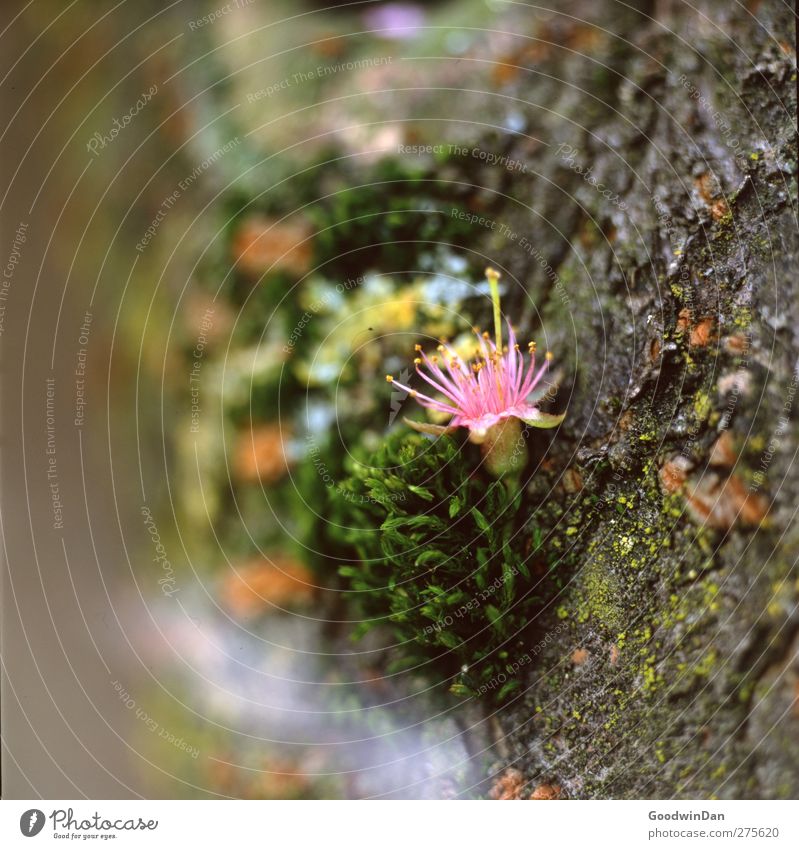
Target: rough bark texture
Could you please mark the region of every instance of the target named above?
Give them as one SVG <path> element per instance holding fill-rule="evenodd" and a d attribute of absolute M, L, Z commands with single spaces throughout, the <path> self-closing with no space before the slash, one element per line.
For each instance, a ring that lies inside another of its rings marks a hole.
<path fill-rule="evenodd" d="M 543 496 L 562 495 L 563 521 L 552 526 L 548 542 L 562 548 L 569 580 L 547 611 L 534 666 L 525 666 L 526 692 L 497 716 L 500 763 L 519 770 L 526 785 L 510 794 L 526 798 L 536 785 L 548 785 L 571 797 L 796 797 L 799 792 L 797 620 L 796 439 L 796 274 L 797 262 L 794 38 L 792 14 L 782 3 L 698 3 L 695 11 L 667 2 L 646 9 L 653 18 L 604 3 L 591 16 L 613 30 L 583 53 L 538 69 L 575 85 L 574 89 L 552 80 L 548 113 L 532 109 L 526 133 L 566 147 L 559 157 L 520 138 L 507 153 L 526 162 L 529 173 L 506 180 L 509 199 L 489 200 L 495 214 L 521 233 L 532 197 L 542 220 L 537 248 L 556 272 L 547 274 L 520 250 L 507 251 L 512 272 L 528 281 L 551 349 L 570 356 L 578 380 L 560 391 L 570 413 L 549 455 L 549 472 L 535 478 Z M 576 167 L 587 168 L 627 206 L 603 195 Z M 581 39 L 581 23 L 549 35 L 560 42 Z M 544 79 L 535 88 L 538 103 L 548 101 Z"/>

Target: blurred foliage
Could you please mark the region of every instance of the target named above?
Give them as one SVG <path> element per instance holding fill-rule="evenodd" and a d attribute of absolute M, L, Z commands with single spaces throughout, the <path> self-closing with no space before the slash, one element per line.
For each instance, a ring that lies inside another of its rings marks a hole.
<path fill-rule="evenodd" d="M 193 441 L 177 444 L 183 510 L 189 538 L 202 542 L 196 530 L 213 522 L 214 544 L 238 557 L 283 544 L 300 553 L 304 540 L 315 540 L 324 522 L 320 497 L 342 473 L 342 456 L 374 450 L 383 436 L 391 411 L 391 391 L 382 379 L 385 372 L 409 367 L 414 342 L 438 339 L 485 316 L 485 282 L 471 284 L 468 262 L 455 246 L 465 241 L 466 224 L 450 213 L 459 206 L 446 198 L 451 186 L 431 178 L 431 165 L 387 156 L 354 173 L 328 150 L 319 162 L 265 194 L 238 184 L 221 199 L 219 232 L 199 266 L 191 296 L 203 304 L 188 315 L 183 352 L 191 368 L 201 308 L 210 307 L 212 328 L 202 361 L 202 427 Z M 278 475 L 269 439 L 251 439 L 269 425 L 279 430 L 286 462 Z M 324 582 L 325 557 L 309 550 L 303 555 Z M 197 453 L 193 443 L 199 440 L 207 449 Z M 198 559 L 208 558 L 205 544 Z"/>
<path fill-rule="evenodd" d="M 465 245 L 472 229 L 464 220 L 453 215 L 453 210 L 466 211 L 461 203 L 453 201 L 453 186 L 443 180 L 434 178 L 434 172 L 422 168 L 417 162 L 388 158 L 378 163 L 361 185 L 348 186 L 321 200 L 310 209 L 310 216 L 318 229 L 315 244 L 316 259 L 328 274 L 350 277 L 360 275 L 365 268 L 378 268 L 387 272 L 409 269 L 409 258 L 433 244 Z"/>

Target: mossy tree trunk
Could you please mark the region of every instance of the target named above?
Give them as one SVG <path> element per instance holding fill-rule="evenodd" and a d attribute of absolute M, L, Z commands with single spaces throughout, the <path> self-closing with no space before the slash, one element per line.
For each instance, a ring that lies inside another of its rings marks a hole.
<path fill-rule="evenodd" d="M 493 718 L 497 777 L 507 771 L 498 792 L 525 799 L 541 784 L 569 797 L 795 797 L 799 794 L 799 641 L 796 504 L 797 356 L 796 86 L 794 20 L 788 5 L 778 2 L 729 4 L 704 0 L 693 7 L 671 1 L 647 5 L 639 12 L 611 2 L 591 6 L 590 20 L 606 32 L 576 21 L 542 24 L 526 51 L 540 55 L 534 90 L 522 74 L 516 96 L 548 105 L 526 112 L 526 136 L 508 145 L 507 156 L 525 162 L 527 173 L 510 173 L 485 199 L 485 209 L 513 232 L 504 250 L 492 232 L 486 248 L 507 258 L 506 275 L 524 282 L 511 297 L 562 364 L 565 377 L 556 407 L 570 411 L 532 482 L 533 503 L 551 517 L 544 545 L 561 553 L 561 586 L 538 621 L 534 664 L 523 666 L 524 691 Z M 531 208 L 536 212 L 534 249 L 525 250 L 517 235 L 529 233 Z M 506 59 L 508 69 L 525 62 L 523 53 Z M 570 13 L 584 18 L 586 4 L 576 4 Z M 547 142 L 532 149 L 529 135 Z"/>

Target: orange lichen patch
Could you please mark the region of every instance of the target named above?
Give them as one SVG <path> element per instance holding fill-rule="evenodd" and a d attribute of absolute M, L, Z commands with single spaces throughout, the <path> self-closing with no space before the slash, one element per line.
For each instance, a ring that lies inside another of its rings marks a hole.
<path fill-rule="evenodd" d="M 713 199 L 718 195 L 718 182 L 709 172 L 705 172 L 694 180 L 694 184 L 701 198 L 706 204 L 710 204 Z"/>
<path fill-rule="evenodd" d="M 288 436 L 277 424 L 264 424 L 242 431 L 238 436 L 234 451 L 233 464 L 236 475 L 241 481 L 251 483 L 257 482 L 272 483 L 283 477 L 288 468 L 289 462 L 285 452 L 285 444 Z"/>
<path fill-rule="evenodd" d="M 659 477 L 663 491 L 669 494 L 672 494 L 680 490 L 687 480 L 687 475 L 690 465 L 686 458 L 678 454 L 677 456 L 665 462 L 661 467 L 659 471 Z"/>
<path fill-rule="evenodd" d="M 590 656 L 589 650 L 583 648 L 579 648 L 574 651 L 571 658 L 573 664 L 577 666 L 581 666 L 587 661 Z"/>
<path fill-rule="evenodd" d="M 768 511 L 768 500 L 763 494 L 750 490 L 739 476 L 733 474 L 727 481 L 722 493 L 733 501 L 738 513 L 738 521 L 745 526 L 756 527 L 766 518 Z"/>
<path fill-rule="evenodd" d="M 711 204 L 710 209 L 711 215 L 714 220 L 718 221 L 725 217 L 729 212 L 729 206 L 723 198 L 719 198 Z"/>
<path fill-rule="evenodd" d="M 714 326 L 714 319 L 709 317 L 702 319 L 691 328 L 689 339 L 689 345 L 693 347 L 706 347 L 712 338 L 712 333 Z"/>
<path fill-rule="evenodd" d="M 734 474 L 725 479 L 713 473 L 704 475 L 692 488 L 686 499 L 689 510 L 695 519 L 710 527 L 720 530 L 729 530 L 736 524 L 745 527 L 757 527 L 765 518 L 768 511 L 768 502 L 763 495 L 748 488 L 738 475 Z"/>
<path fill-rule="evenodd" d="M 258 276 L 269 270 L 278 271 L 286 271 L 299 276 L 308 271 L 312 260 L 311 231 L 305 223 L 279 223 L 263 216 L 253 215 L 244 220 L 238 227 L 234 235 L 231 246 L 232 257 L 239 270 L 250 276 Z"/>
<path fill-rule="evenodd" d="M 489 793 L 489 797 L 494 800 L 517 800 L 521 799 L 525 784 L 524 778 L 521 772 L 516 769 L 511 768 L 506 770 L 503 774 L 496 779 Z"/>
<path fill-rule="evenodd" d="M 536 787 L 530 797 L 531 800 L 556 800 L 562 798 L 562 789 L 559 785 L 541 784 Z"/>
<path fill-rule="evenodd" d="M 679 312 L 676 327 L 676 332 L 681 334 L 689 332 L 689 345 L 692 347 L 704 347 L 714 338 L 713 333 L 715 325 L 715 320 L 711 317 L 704 317 L 695 322 L 691 310 L 684 306 Z"/>
<path fill-rule="evenodd" d="M 267 612 L 273 608 L 286 608 L 307 603 L 313 598 L 314 586 L 311 574 L 300 562 L 282 555 L 269 558 L 257 558 L 232 568 L 224 578 L 220 590 L 220 601 L 238 618 L 249 618 Z"/>
<path fill-rule="evenodd" d="M 734 355 L 740 355 L 746 352 L 749 346 L 749 341 L 747 336 L 743 334 L 734 334 L 724 338 L 723 343 L 722 342 L 725 351 Z"/>
<path fill-rule="evenodd" d="M 693 464 L 680 454 L 663 463 L 659 471 L 660 486 L 666 494 L 682 493 L 685 497 L 688 510 L 694 519 L 708 527 L 727 531 L 737 524 L 746 527 L 756 527 L 765 519 L 768 511 L 768 500 L 761 494 L 749 488 L 736 473 L 728 476 L 712 471 L 707 471 L 699 478 L 689 475 Z M 718 469 L 727 469 L 733 466 L 737 457 L 731 436 L 726 431 L 718 439 L 711 453 L 710 463 Z"/>
<path fill-rule="evenodd" d="M 629 430 L 634 421 L 634 414 L 632 410 L 628 408 L 620 417 L 618 421 L 618 426 L 621 431 L 625 432 Z"/>
<path fill-rule="evenodd" d="M 699 195 L 706 205 L 710 208 L 711 215 L 716 222 L 721 219 L 729 212 L 729 208 L 725 200 L 720 195 L 720 189 L 717 179 L 707 172 L 695 179 L 694 183 Z"/>
<path fill-rule="evenodd" d="M 652 362 L 656 362 L 659 358 L 662 350 L 662 344 L 660 338 L 653 338 L 650 343 L 650 347 L 649 351 Z"/>
<path fill-rule="evenodd" d="M 734 466 L 737 458 L 737 453 L 734 448 L 734 444 L 732 434 L 728 431 L 724 431 L 714 444 L 710 456 L 709 461 L 710 465 L 727 468 Z"/>
<path fill-rule="evenodd" d="M 565 491 L 570 494 L 574 494 L 582 490 L 584 485 L 582 476 L 578 470 L 572 467 L 568 467 L 563 474 L 563 487 Z"/>
<path fill-rule="evenodd" d="M 610 650 L 610 663 L 615 666 L 618 662 L 620 652 L 617 645 L 613 644 Z"/>

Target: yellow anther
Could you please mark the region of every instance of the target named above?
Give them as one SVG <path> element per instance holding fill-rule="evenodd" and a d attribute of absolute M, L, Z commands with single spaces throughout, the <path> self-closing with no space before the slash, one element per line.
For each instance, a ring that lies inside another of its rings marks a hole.
<path fill-rule="evenodd" d="M 419 365 L 422 363 L 422 359 L 420 358 L 415 358 L 413 361 L 415 365 Z"/>
<path fill-rule="evenodd" d="M 547 351 L 545 355 L 545 359 L 548 361 L 552 361 L 554 359 L 554 355 L 551 351 Z"/>
<path fill-rule="evenodd" d="M 490 334 L 486 331 L 482 333 L 482 337 L 487 340 L 488 339 L 490 338 Z"/>
<path fill-rule="evenodd" d="M 393 376 L 389 375 L 386 375 L 386 380 L 388 383 L 392 383 L 394 379 Z"/>
<path fill-rule="evenodd" d="M 422 346 L 419 344 L 415 344 L 414 346 L 414 350 L 417 352 L 421 352 L 422 350 Z"/>

